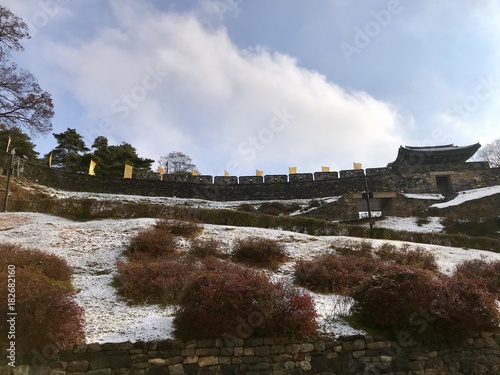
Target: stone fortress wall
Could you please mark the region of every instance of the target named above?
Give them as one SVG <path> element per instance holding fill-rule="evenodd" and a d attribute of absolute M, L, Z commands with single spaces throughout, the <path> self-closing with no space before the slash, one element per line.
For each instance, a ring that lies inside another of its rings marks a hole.
<path fill-rule="evenodd" d="M 234 176 L 186 175 L 163 175 L 163 181 L 158 173 L 135 173 L 133 179 L 107 178 L 82 174 L 66 173 L 60 170 L 28 163 L 24 165 L 23 177 L 47 186 L 70 191 L 82 191 L 87 192 L 205 199 L 210 200 L 270 200 L 293 199 L 310 199 L 364 192 L 365 173 L 369 190 L 374 192 L 413 193 L 443 193 L 447 196 L 459 191 L 490 186 L 500 185 L 500 168 L 489 168 L 488 164 L 483 162 L 472 162 L 444 168 L 424 166 L 361 169 L 330 172 L 301 173 L 286 175 L 244 176 L 238 177 Z"/>

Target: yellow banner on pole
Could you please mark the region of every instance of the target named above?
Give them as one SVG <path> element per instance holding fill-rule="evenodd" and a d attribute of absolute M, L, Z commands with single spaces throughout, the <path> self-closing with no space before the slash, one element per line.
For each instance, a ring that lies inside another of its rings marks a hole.
<path fill-rule="evenodd" d="M 88 174 L 94 176 L 95 176 L 95 170 L 96 162 L 94 162 L 91 158 L 90 162 Z"/>
<path fill-rule="evenodd" d="M 123 179 L 124 178 L 126 178 L 131 179 L 132 177 L 133 167 L 131 165 L 125 164 L 124 173 Z"/>
<path fill-rule="evenodd" d="M 165 170 L 162 166 L 158 166 L 157 171 L 157 172 L 161 174 L 165 174 Z"/>
<path fill-rule="evenodd" d="M 330 167 L 326 166 L 322 166 L 321 169 L 322 172 L 328 172 L 330 171 Z"/>
<path fill-rule="evenodd" d="M 264 172 L 261 170 L 256 170 L 256 176 L 263 176 Z"/>
<path fill-rule="evenodd" d="M 354 169 L 362 169 L 362 164 L 360 163 L 354 162 L 353 165 Z"/>
<path fill-rule="evenodd" d="M 297 172 L 297 168 L 295 167 L 289 167 L 289 174 L 296 174 Z"/>

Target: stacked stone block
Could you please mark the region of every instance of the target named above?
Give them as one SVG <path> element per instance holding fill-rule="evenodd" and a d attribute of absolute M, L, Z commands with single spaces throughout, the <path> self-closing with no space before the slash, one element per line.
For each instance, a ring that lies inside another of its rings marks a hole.
<path fill-rule="evenodd" d="M 306 340 L 299 340 L 288 338 L 257 338 L 244 340 L 236 338 L 188 341 L 169 340 L 157 342 L 115 343 L 78 345 L 57 354 L 46 357 L 37 352 L 32 359 L 17 365 L 15 369 L 5 365 L 0 366 L 0 374 L 5 375 L 111 375 L 115 374 L 152 375 L 245 374 L 249 375 L 352 374 L 434 375 L 441 374 L 500 374 L 500 333 L 483 333 L 474 335 L 456 344 L 443 342 L 430 345 L 422 345 L 405 336 L 398 336 L 400 340 L 390 340 L 383 337 L 359 335 L 336 339 L 322 337 Z"/>

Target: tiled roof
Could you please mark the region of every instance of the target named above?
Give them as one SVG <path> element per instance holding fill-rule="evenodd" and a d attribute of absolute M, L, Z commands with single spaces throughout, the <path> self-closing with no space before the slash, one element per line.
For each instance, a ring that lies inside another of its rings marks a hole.
<path fill-rule="evenodd" d="M 388 164 L 388 166 L 411 165 L 442 165 L 464 163 L 476 153 L 481 146 L 478 142 L 476 144 L 465 146 L 456 146 L 452 144 L 435 146 L 425 146 L 421 147 L 411 146 L 402 146 L 399 148 L 398 155 L 395 161 Z"/>

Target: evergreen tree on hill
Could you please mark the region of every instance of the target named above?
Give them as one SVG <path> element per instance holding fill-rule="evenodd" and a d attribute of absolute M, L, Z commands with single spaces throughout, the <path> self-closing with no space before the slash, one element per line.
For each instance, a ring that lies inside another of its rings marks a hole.
<path fill-rule="evenodd" d="M 93 151 L 90 155 L 92 160 L 96 162 L 96 166 L 95 171 L 96 175 L 106 177 L 123 177 L 124 168 L 125 164 L 131 165 L 134 169 L 135 172 L 140 171 L 149 171 L 154 160 L 146 158 L 139 157 L 135 148 L 131 145 L 124 142 L 119 145 L 109 145 L 107 137 L 99 136 L 94 141 L 92 147 Z"/>
<path fill-rule="evenodd" d="M 74 129 L 68 128 L 64 133 L 53 134 L 57 141 L 58 145 L 52 151 L 52 166 L 64 169 L 73 172 L 85 172 L 88 168 L 89 159 L 85 152 L 91 151 L 86 147 L 82 136 Z"/>
<path fill-rule="evenodd" d="M 20 129 L 16 128 L 7 129 L 6 125 L 0 124 L 0 150 L 7 151 L 7 145 L 10 136 L 10 144 L 8 152 L 15 148 L 16 156 L 25 157 L 31 162 L 36 162 L 38 157 L 39 153 L 35 151 L 35 144 L 31 143 L 31 138 L 26 134 L 21 131 Z"/>

